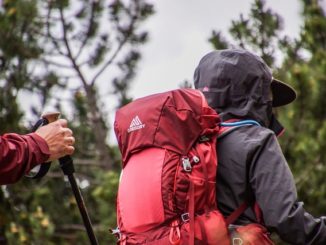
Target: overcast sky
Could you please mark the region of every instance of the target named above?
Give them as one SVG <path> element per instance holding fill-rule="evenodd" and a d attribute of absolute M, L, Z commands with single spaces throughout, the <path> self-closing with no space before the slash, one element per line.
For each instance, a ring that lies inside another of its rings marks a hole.
<path fill-rule="evenodd" d="M 212 46 L 207 41 L 210 36 L 213 29 L 222 31 L 226 37 L 231 24 L 231 20 L 238 20 L 241 12 L 246 17 L 250 9 L 251 4 L 254 0 L 157 0 L 153 1 L 156 12 L 145 24 L 145 29 L 149 31 L 150 40 L 142 49 L 142 59 L 138 66 L 137 75 L 130 90 L 130 94 L 133 98 L 137 98 L 151 94 L 178 88 L 178 85 L 185 80 L 192 82 L 193 72 L 201 57 L 212 50 Z M 267 6 L 270 7 L 284 18 L 284 33 L 292 37 L 298 36 L 301 24 L 299 18 L 301 7 L 298 0 L 273 0 L 268 2 Z M 114 117 L 113 111 L 110 117 L 110 124 L 113 125 Z M 111 133 L 110 140 L 115 137 Z"/>
<path fill-rule="evenodd" d="M 207 41 L 213 29 L 221 30 L 226 36 L 232 20 L 238 20 L 241 12 L 246 17 L 250 9 L 250 5 L 254 0 L 159 0 L 154 1 L 156 14 L 147 21 L 145 28 L 149 31 L 150 39 L 142 50 L 143 59 L 139 64 L 136 78 L 131 89 L 131 95 L 135 98 L 158 92 L 176 88 L 182 82 L 186 79 L 192 81 L 193 72 L 201 57 L 208 52 L 212 50 L 212 46 Z M 297 36 L 299 31 L 300 23 L 298 17 L 301 11 L 301 7 L 298 0 L 274 0 L 267 1 L 269 6 L 284 18 L 285 33 L 291 36 Z"/>

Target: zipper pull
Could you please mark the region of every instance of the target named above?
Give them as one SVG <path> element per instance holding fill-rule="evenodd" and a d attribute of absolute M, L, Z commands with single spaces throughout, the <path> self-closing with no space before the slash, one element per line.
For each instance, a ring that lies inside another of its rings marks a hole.
<path fill-rule="evenodd" d="M 195 156 L 194 155 L 192 159 L 194 163 L 199 163 L 200 160 L 199 157 Z"/>

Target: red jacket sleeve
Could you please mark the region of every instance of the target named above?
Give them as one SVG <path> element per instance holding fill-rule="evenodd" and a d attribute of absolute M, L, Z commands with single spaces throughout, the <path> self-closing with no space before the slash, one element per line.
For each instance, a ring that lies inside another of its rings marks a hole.
<path fill-rule="evenodd" d="M 13 183 L 19 180 L 21 176 L 30 171 L 33 167 L 46 161 L 49 157 L 49 149 L 47 144 L 45 140 L 41 137 L 35 133 L 25 135 L 21 135 L 11 133 L 0 136 L 0 185 Z"/>

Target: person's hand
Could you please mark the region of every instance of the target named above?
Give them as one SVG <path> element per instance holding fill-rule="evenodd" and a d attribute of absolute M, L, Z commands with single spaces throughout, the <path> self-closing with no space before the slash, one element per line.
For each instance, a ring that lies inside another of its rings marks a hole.
<path fill-rule="evenodd" d="M 47 143 L 50 151 L 50 156 L 48 161 L 54 160 L 62 157 L 66 155 L 71 155 L 75 150 L 73 146 L 75 142 L 75 138 L 73 136 L 72 130 L 67 127 L 67 121 L 63 119 L 60 119 L 56 121 L 48 124 L 37 129 L 35 133 L 42 137 Z"/>

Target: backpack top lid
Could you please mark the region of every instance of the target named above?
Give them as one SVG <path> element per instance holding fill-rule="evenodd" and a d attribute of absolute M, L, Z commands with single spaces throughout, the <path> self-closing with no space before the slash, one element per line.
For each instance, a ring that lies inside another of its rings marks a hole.
<path fill-rule="evenodd" d="M 204 96 L 199 90 L 189 89 L 178 89 L 144 97 L 136 100 L 123 107 L 116 112 L 114 127 L 120 150 L 122 155 L 123 167 L 130 155 L 145 148 L 152 147 L 159 147 L 174 151 L 185 156 L 194 143 L 201 136 L 210 136 L 217 135 L 220 120 L 218 115 L 213 109 L 208 106 Z"/>

